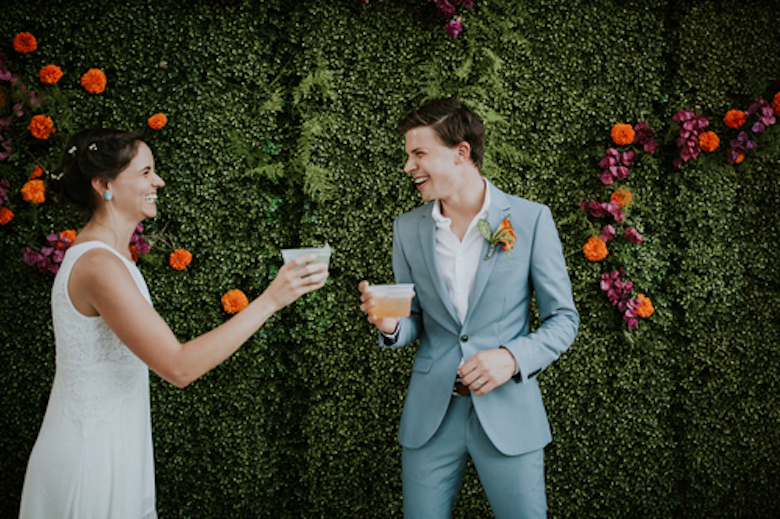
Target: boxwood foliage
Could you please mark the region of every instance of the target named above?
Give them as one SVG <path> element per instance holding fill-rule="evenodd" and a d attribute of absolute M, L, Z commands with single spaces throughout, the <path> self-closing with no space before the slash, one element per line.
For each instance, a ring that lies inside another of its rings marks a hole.
<path fill-rule="evenodd" d="M 431 98 L 455 94 L 483 115 L 489 137 L 483 173 L 503 190 L 549 205 L 558 225 L 582 322 L 576 343 L 539 377 L 555 438 L 545 451 L 550 517 L 774 517 L 780 508 L 775 485 L 780 476 L 778 395 L 778 269 L 774 245 L 778 240 L 780 128 L 754 135 L 758 145 L 739 166 L 726 163 L 725 150 L 738 133 L 722 122 L 727 109 L 747 109 L 757 95 L 770 101 L 777 90 L 780 7 L 759 1 L 475 1 L 458 39 L 448 39 L 432 4 L 421 0 L 290 2 L 140 0 L 82 5 L 60 0 L 4 6 L 0 47 L 13 74 L 45 96 L 41 108 L 28 108 L 4 135 L 13 137 L 16 154 L 0 164 L 0 176 L 12 183 L 7 204 L 16 217 L 0 229 L 0 278 L 13 296 L 0 299 L 2 413 L 1 515 L 16 515 L 26 463 L 45 409 L 55 364 L 49 302 L 52 278 L 22 263 L 21 248 L 42 245 L 47 233 L 80 226 L 77 217 L 51 200 L 33 207 L 19 193 L 37 158 L 47 169 L 55 166 L 70 133 L 94 124 L 144 132 L 167 185 L 161 192 L 159 217 L 144 224 L 153 251 L 139 260 L 157 309 L 181 340 L 191 339 L 227 320 L 219 297 L 233 287 L 257 298 L 277 273 L 282 247 L 330 244 L 334 249 L 328 285 L 278 313 L 233 357 L 182 391 L 152 375 L 152 411 L 160 517 L 401 517 L 400 449 L 395 436 L 415 348 L 382 351 L 358 304 L 358 281 L 391 282 L 392 219 L 421 203 L 403 169 L 403 138 L 394 127 L 405 113 Z M 580 247 L 608 221 L 585 216 L 576 205 L 583 200 L 607 201 L 615 187 L 601 184 L 599 162 L 609 146 L 612 125 L 647 121 L 661 145 L 655 153 L 641 152 L 620 185 L 634 195 L 625 220 L 646 238 L 639 246 L 616 238 L 603 262 L 587 261 Z M 636 289 L 652 299 L 656 312 L 630 331 L 598 287 L 600 275 L 623 266 Z M 674 114 L 683 108 L 704 115 L 721 138 L 721 147 L 677 168 Z M 453 517 L 490 517 L 490 508 L 471 465 Z M 24 128 L 34 113 L 51 115 L 58 131 L 46 141 L 33 140 Z M 79 77 L 90 68 L 101 68 L 108 77 L 107 91 L 93 96 L 79 86 Z M 11 39 L 21 30 L 35 34 L 39 48 L 25 56 L 12 50 Z M 187 248 L 195 258 L 184 272 L 169 268 L 166 255 L 174 248 Z M 40 85 L 37 71 L 52 62 L 66 73 L 56 86 Z M 160 111 L 170 119 L 163 130 L 151 131 L 145 120 Z"/>

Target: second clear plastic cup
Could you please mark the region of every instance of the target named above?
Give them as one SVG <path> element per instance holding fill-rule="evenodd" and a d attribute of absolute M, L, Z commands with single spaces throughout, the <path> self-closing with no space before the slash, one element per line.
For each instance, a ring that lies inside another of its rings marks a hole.
<path fill-rule="evenodd" d="M 310 255 L 315 256 L 315 259 L 310 263 L 323 263 L 329 266 L 329 261 L 331 256 L 332 250 L 330 246 L 326 245 L 325 247 L 298 248 L 290 249 L 282 249 L 281 251 L 283 258 L 285 264 L 301 256 Z"/>
<path fill-rule="evenodd" d="M 380 318 L 397 318 L 410 316 L 414 284 L 392 284 L 390 285 L 370 285 L 368 289 L 374 296 L 374 306 L 371 310 L 372 314 Z"/>

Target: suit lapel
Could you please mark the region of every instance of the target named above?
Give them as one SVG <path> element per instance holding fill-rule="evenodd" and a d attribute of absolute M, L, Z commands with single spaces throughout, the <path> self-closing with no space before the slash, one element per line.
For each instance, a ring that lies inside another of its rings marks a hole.
<path fill-rule="evenodd" d="M 430 277 L 438 295 L 447 311 L 456 323 L 460 323 L 456 310 L 445 285 L 439 269 L 435 245 L 435 222 L 429 210 L 423 213 L 419 227 L 420 247 L 422 251 L 424 261 L 429 272 Z"/>
<path fill-rule="evenodd" d="M 479 265 L 472 290 L 469 299 L 468 309 L 466 317 L 467 322 L 482 294 L 496 262 L 496 258 L 501 255 L 502 248 L 499 244 L 495 249 L 488 260 L 480 259 Z M 491 203 L 488 211 L 488 215 L 487 219 L 492 230 L 495 230 L 503 219 L 509 216 L 509 203 L 505 194 L 488 181 L 488 187 L 491 191 Z M 489 244 L 486 239 L 483 246 L 481 258 L 485 257 L 489 250 Z"/>

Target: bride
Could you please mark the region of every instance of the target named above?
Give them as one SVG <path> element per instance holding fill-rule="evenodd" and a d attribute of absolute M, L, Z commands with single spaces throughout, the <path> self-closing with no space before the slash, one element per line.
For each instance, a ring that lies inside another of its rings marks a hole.
<path fill-rule="evenodd" d="M 322 287 L 328 275 L 325 264 L 302 265 L 315 258 L 305 256 L 282 266 L 273 282 L 250 305 L 222 325 L 183 344 L 153 308 L 147 285 L 130 257 L 129 242 L 138 223 L 157 214 L 157 191 L 166 184 L 156 173 L 152 152 L 139 134 L 92 128 L 70 138 L 61 163 L 52 176 L 49 189 L 87 214 L 90 218 L 66 253 L 52 288 L 52 308 L 56 350 L 56 373 L 43 423 L 28 463 L 21 500 L 20 517 L 42 519 L 100 517 L 144 519 L 156 517 L 148 374 L 150 369 L 175 386 L 184 387 L 227 359 L 276 312 L 305 294 Z"/>

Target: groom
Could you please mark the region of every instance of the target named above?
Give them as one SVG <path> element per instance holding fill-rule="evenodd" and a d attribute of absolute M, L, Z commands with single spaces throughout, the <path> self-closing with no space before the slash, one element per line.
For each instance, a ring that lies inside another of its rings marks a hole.
<path fill-rule="evenodd" d="M 551 441 L 551 434 L 536 377 L 574 341 L 579 323 L 560 241 L 549 208 L 502 192 L 480 175 L 486 134 L 479 116 L 454 98 L 431 101 L 404 118 L 397 127 L 405 136 L 406 164 L 403 170 L 410 175 L 424 201 L 430 202 L 395 219 L 392 264 L 397 283 L 414 283 L 415 294 L 410 318 L 377 318 L 370 313 L 374 303 L 369 282 L 360 282 L 361 308 L 380 332 L 380 345 L 399 348 L 420 339 L 399 429 L 399 440 L 402 445 L 403 504 L 405 517 L 424 519 L 449 518 L 463 479 L 468 457 L 472 458 L 496 518 L 537 518 L 547 516 L 542 448 Z M 531 333 L 529 309 L 534 294 L 542 324 Z M 490 243 L 501 229 L 504 240 L 491 247 Z"/>

